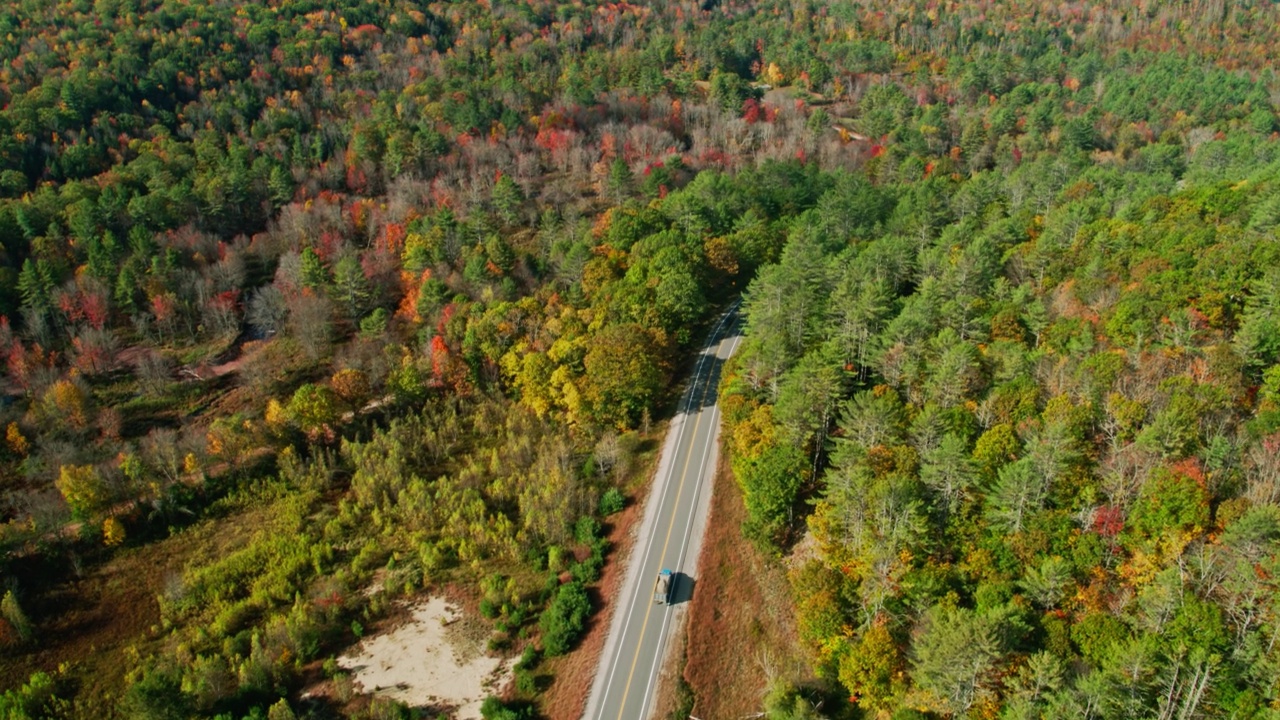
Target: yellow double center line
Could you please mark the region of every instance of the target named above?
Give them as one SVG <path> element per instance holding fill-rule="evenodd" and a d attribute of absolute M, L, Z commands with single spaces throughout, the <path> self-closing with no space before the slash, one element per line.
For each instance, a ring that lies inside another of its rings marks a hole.
<path fill-rule="evenodd" d="M 698 412 L 692 437 L 680 478 L 676 500 L 673 508 L 660 558 L 665 557 L 671 537 L 690 462 L 693 457 L 706 399 L 712 384 L 710 381 L 711 373 L 709 370 L 701 398 L 696 406 Z M 638 660 L 649 619 L 652 613 L 651 609 L 645 615 L 637 641 L 637 645 L 624 688 L 624 693 L 619 707 L 618 720 L 621 720 Z M 716 351 L 713 355 L 718 360 L 718 348 L 723 339 L 719 338 L 715 344 Z M 672 583 L 677 582 L 674 573 Z"/>

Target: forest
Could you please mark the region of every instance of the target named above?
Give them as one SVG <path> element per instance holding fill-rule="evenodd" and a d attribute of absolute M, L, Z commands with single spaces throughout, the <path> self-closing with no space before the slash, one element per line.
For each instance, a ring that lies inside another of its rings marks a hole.
<path fill-rule="evenodd" d="M 326 0 L 188 3 L 175 0 L 10 0 L 0 19 L 0 486 L 0 714 L 7 718 L 403 718 L 427 716 L 398 703 L 357 697 L 333 659 L 408 597 L 449 590 L 484 617 L 489 649 L 518 658 L 513 686 L 484 704 L 485 720 L 553 717 L 547 700 L 599 603 L 614 517 L 643 500 L 645 476 L 708 320 L 741 296 L 746 340 L 720 385 L 725 444 L 747 514 L 741 537 L 786 566 L 809 677 L 778 679 L 759 702 L 767 718 L 1274 718 L 1280 711 L 1280 86 L 1274 67 L 1280 7 L 1267 1 L 964 0 L 619 2 Z M 301 697 L 317 681 L 340 689 L 334 698 Z"/>

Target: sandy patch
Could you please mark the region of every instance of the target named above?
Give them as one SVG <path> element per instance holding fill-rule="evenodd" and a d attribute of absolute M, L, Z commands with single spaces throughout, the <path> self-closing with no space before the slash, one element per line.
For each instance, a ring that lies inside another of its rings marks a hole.
<path fill-rule="evenodd" d="M 482 701 L 489 695 L 498 693 L 511 677 L 510 662 L 488 655 L 464 640 L 450 626 L 463 620 L 461 611 L 442 598 L 432 598 L 411 608 L 409 621 L 386 633 L 364 639 L 352 652 L 337 659 L 339 666 L 351 672 L 356 685 L 363 691 L 386 696 L 415 707 L 426 707 L 449 713 L 459 720 L 479 720 Z"/>

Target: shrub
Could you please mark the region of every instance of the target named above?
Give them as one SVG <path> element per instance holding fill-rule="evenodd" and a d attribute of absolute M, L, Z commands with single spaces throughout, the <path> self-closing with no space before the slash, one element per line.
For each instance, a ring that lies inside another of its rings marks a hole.
<path fill-rule="evenodd" d="M 561 586 L 555 598 L 541 617 L 540 624 L 543 634 L 543 646 L 548 656 L 555 656 L 563 654 L 569 650 L 582 632 L 591 611 L 590 601 L 582 582 L 574 581 Z"/>
<path fill-rule="evenodd" d="M 58 681 L 52 676 L 43 672 L 37 672 L 32 675 L 27 683 L 19 688 L 11 689 L 0 695 L 0 717 L 17 720 L 25 718 L 70 717 L 70 702 L 58 696 Z"/>
<path fill-rule="evenodd" d="M 489 696 L 483 703 L 480 710 L 483 720 L 528 720 L 534 716 L 529 707 L 515 707 L 505 703 L 497 697 Z"/>
<path fill-rule="evenodd" d="M 32 638 L 34 627 L 21 607 L 13 591 L 9 590 L 0 601 L 0 614 L 16 634 L 20 640 L 25 641 Z"/>
<path fill-rule="evenodd" d="M 616 488 L 610 487 L 602 496 L 599 505 L 601 515 L 606 517 L 621 511 L 625 506 L 625 498 L 621 492 Z"/>
<path fill-rule="evenodd" d="M 587 558 L 580 562 L 574 564 L 571 569 L 571 574 L 576 581 L 583 584 L 588 584 L 594 582 L 599 579 L 603 564 L 603 557 L 601 552 L 597 548 Z"/>
<path fill-rule="evenodd" d="M 540 655 L 538 651 L 534 646 L 530 645 L 525 648 L 520 658 L 513 667 L 518 670 L 531 670 L 536 667 L 540 659 Z"/>
<path fill-rule="evenodd" d="M 597 538 L 600 537 L 601 527 L 599 522 L 594 518 L 590 516 L 584 516 L 578 520 L 575 526 L 575 539 L 580 543 L 586 545 L 592 545 Z"/>
<path fill-rule="evenodd" d="M 522 668 L 515 669 L 515 685 L 518 692 L 525 694 L 534 694 L 537 690 L 537 684 L 536 679 L 532 672 Z"/>
<path fill-rule="evenodd" d="M 108 546 L 114 546 L 122 544 L 126 538 L 126 532 L 122 523 L 114 517 L 110 517 L 103 522 L 102 531 L 104 543 Z"/>

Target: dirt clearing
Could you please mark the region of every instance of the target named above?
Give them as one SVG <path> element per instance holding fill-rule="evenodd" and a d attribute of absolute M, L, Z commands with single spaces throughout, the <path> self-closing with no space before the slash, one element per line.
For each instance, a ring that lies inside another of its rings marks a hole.
<path fill-rule="evenodd" d="M 414 707 L 426 707 L 448 712 L 460 720 L 479 720 L 481 703 L 487 696 L 500 693 L 511 677 L 511 662 L 490 656 L 452 632 L 449 626 L 462 620 L 461 611 L 443 598 L 432 598 L 411 608 L 407 622 L 383 634 L 365 639 L 349 654 L 338 658 L 338 664 L 352 673 L 355 683 L 362 691 L 386 696 Z"/>

